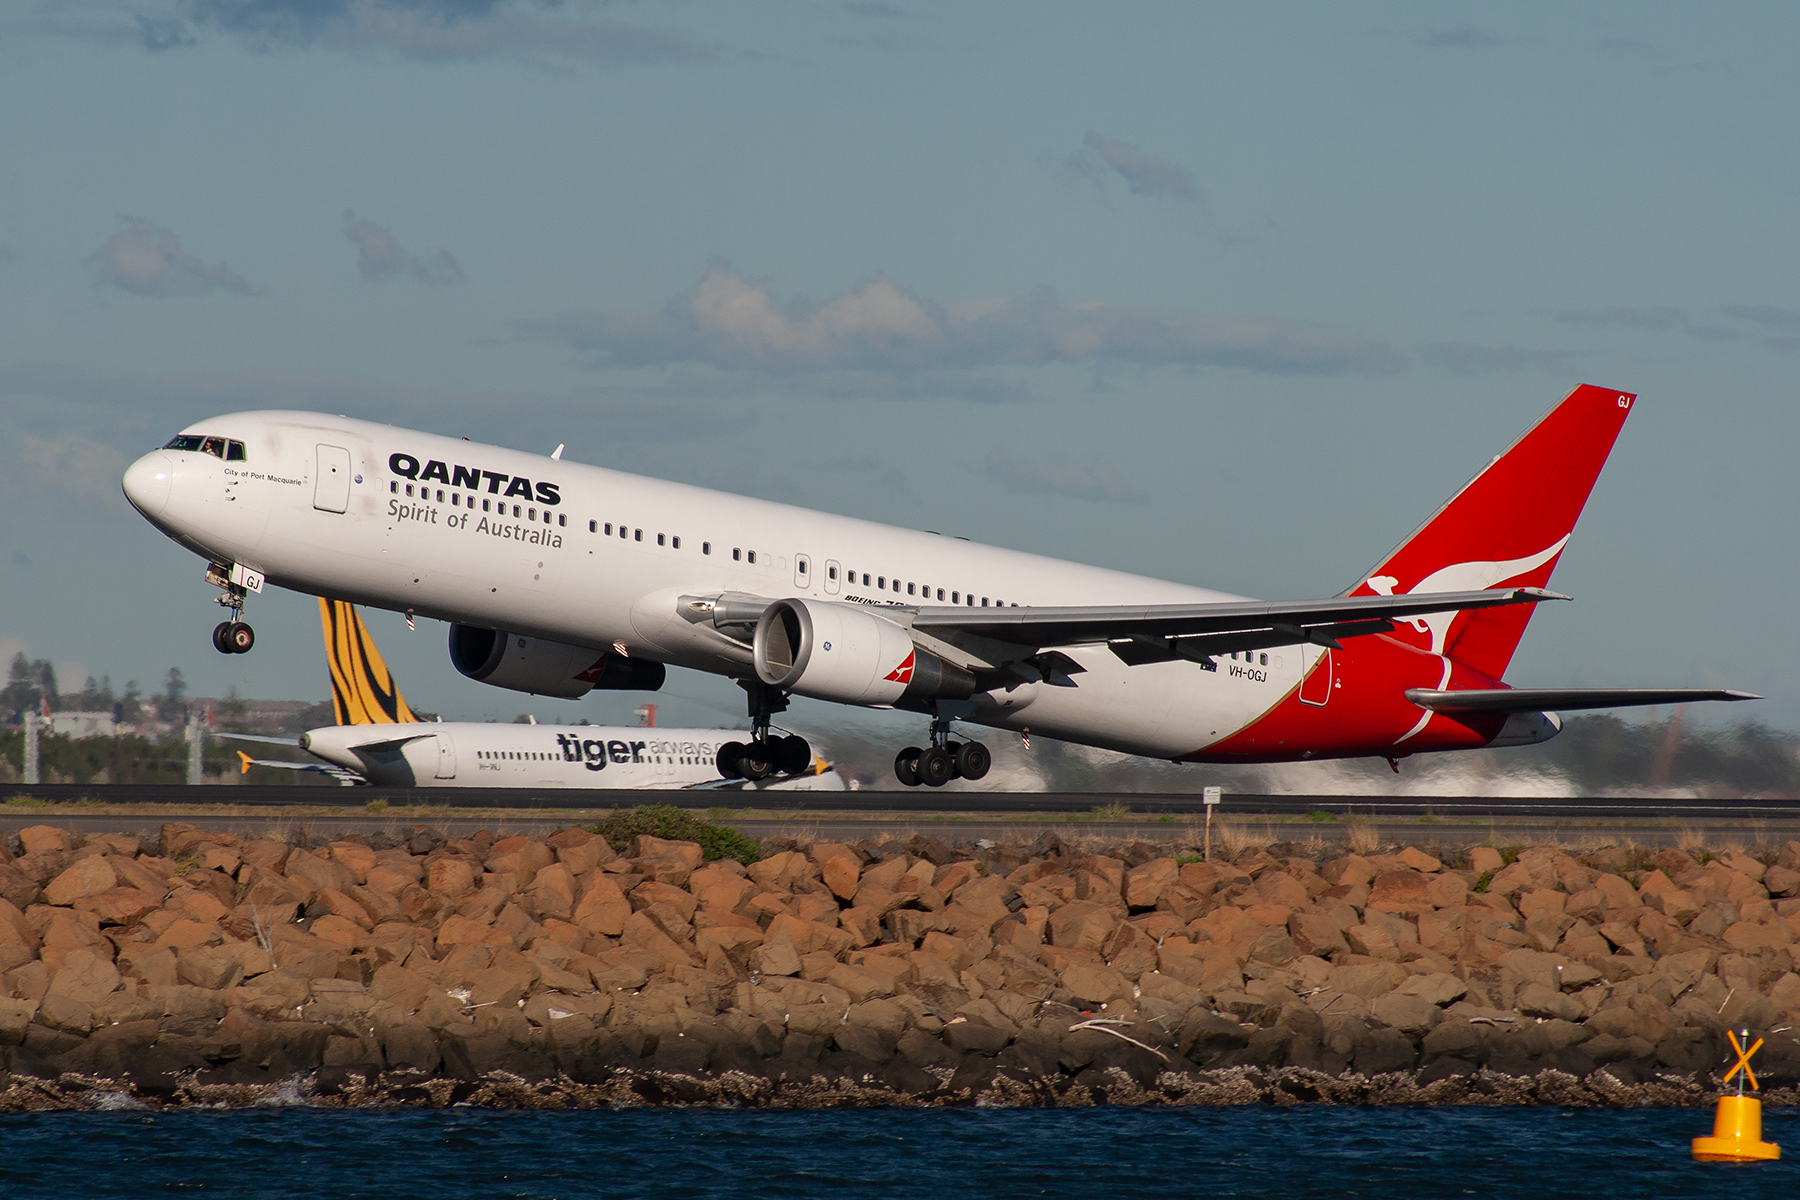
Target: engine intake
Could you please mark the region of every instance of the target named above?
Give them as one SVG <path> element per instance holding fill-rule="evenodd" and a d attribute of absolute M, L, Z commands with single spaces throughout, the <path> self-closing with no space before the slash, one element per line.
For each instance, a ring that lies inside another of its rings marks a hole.
<path fill-rule="evenodd" d="M 453 666 L 465 676 L 490 685 L 541 695 L 577 700 L 593 689 L 657 691 L 663 685 L 667 671 L 662 663 L 489 629 L 453 624 L 449 628 L 449 653 Z"/>
<path fill-rule="evenodd" d="M 964 699 L 973 694 L 976 684 L 971 673 L 916 645 L 909 630 L 859 605 L 792 598 L 770 603 L 756 624 L 752 657 L 759 678 L 768 685 L 813 698 L 860 705 L 891 704 L 901 699 Z"/>

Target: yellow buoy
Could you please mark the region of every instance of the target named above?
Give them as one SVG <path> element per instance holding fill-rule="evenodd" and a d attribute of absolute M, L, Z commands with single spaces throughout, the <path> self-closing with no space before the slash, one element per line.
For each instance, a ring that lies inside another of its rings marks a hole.
<path fill-rule="evenodd" d="M 1746 1162 L 1779 1160 L 1781 1148 L 1776 1144 L 1762 1141 L 1760 1100 L 1743 1094 L 1743 1079 L 1739 1078 L 1738 1095 L 1719 1097 L 1712 1136 L 1692 1139 L 1692 1157 L 1698 1161 Z M 1727 1084 L 1740 1073 L 1749 1080 L 1752 1090 L 1759 1090 L 1760 1086 L 1749 1064 L 1749 1058 L 1764 1044 L 1760 1038 L 1746 1050 L 1734 1032 L 1727 1030 L 1728 1036 L 1739 1060 L 1723 1080 Z"/>

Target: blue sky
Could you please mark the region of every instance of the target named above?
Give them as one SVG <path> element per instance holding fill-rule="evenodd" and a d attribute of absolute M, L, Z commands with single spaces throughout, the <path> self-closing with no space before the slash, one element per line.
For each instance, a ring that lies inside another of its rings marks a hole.
<path fill-rule="evenodd" d="M 1361 4 L 1216 5 L 677 4 L 512 0 L 0 0 L 0 564 L 0 649 L 147 684 L 179 664 L 200 692 L 322 698 L 326 687 L 311 601 L 271 595 L 254 604 L 255 654 L 218 657 L 202 566 L 135 517 L 117 490 L 122 465 L 191 420 L 246 407 L 312 407 L 566 456 L 1259 596 L 1299 599 L 1336 593 L 1578 381 L 1642 394 L 1554 583 L 1577 598 L 1538 615 L 1508 679 L 1534 685 L 1733 685 L 1768 693 L 1760 718 L 1800 730 L 1792 453 L 1800 423 L 1790 379 L 1800 359 L 1795 100 L 1789 61 L 1800 17 L 1790 6 Z M 632 700 L 534 701 L 460 679 L 446 663 L 440 626 L 376 614 L 372 623 L 416 703 L 458 717 L 627 718 Z M 666 718 L 712 723 L 732 690 L 677 673 Z"/>

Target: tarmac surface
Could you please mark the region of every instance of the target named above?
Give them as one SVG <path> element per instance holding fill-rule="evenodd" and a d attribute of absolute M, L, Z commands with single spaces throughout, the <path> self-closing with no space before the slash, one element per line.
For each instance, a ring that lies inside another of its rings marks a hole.
<path fill-rule="evenodd" d="M 320 834 L 398 832 L 417 823 L 451 832 L 541 832 L 594 821 L 614 808 L 672 803 L 757 835 L 849 839 L 928 833 L 954 841 L 1032 839 L 1047 831 L 1117 840 L 1199 842 L 1205 805 L 1192 793 L 1020 793 L 938 790 L 820 792 L 723 789 L 654 791 L 618 789 L 406 789 L 328 786 L 0 785 L 0 833 L 43 822 L 95 832 L 152 832 L 166 820 L 237 831 Z M 1776 844 L 1800 837 L 1800 800 L 1626 798 L 1227 795 L 1217 810 L 1215 835 L 1286 841 L 1357 839 L 1432 844 L 1631 841 L 1648 844 Z"/>

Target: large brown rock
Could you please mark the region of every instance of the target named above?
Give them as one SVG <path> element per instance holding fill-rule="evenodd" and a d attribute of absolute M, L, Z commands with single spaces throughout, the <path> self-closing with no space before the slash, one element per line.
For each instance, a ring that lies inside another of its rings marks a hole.
<path fill-rule="evenodd" d="M 601 871 L 590 872 L 584 883 L 582 895 L 572 915 L 573 923 L 591 933 L 614 937 L 620 936 L 633 911 L 629 900 L 609 875 Z"/>
<path fill-rule="evenodd" d="M 1302 910 L 1291 915 L 1287 925 L 1289 934 L 1300 953 L 1324 958 L 1335 952 L 1349 952 L 1349 946 L 1337 921 L 1324 913 L 1312 910 Z"/>
<path fill-rule="evenodd" d="M 1379 872 L 1373 879 L 1367 907 L 1382 912 L 1416 915 L 1433 907 L 1431 896 L 1431 878 L 1419 871 L 1407 868 Z"/>
<path fill-rule="evenodd" d="M 1124 877 L 1124 899 L 1129 908 L 1142 910 L 1156 907 L 1167 889 L 1178 881 L 1180 868 L 1173 858 L 1161 857 L 1128 870 Z"/>
<path fill-rule="evenodd" d="M 327 848 L 331 858 L 352 872 L 356 884 L 366 884 L 369 873 L 377 866 L 376 852 L 360 842 L 340 841 L 330 843 Z"/>
<path fill-rule="evenodd" d="M 110 960 L 86 949 L 75 949 L 65 956 L 60 968 L 52 972 L 47 995 L 61 995 L 90 1004 L 96 1003 L 117 989 L 122 984 L 122 978 Z"/>
<path fill-rule="evenodd" d="M 570 918 L 574 912 L 578 893 L 577 884 L 567 865 L 559 862 L 548 865 L 538 870 L 526 894 L 530 908 L 540 917 Z"/>
<path fill-rule="evenodd" d="M 555 855 L 551 848 L 541 842 L 520 836 L 503 839 L 492 844 L 486 861 L 487 871 L 494 873 L 506 873 L 514 876 L 519 888 L 529 888 L 538 871 L 553 863 Z"/>
<path fill-rule="evenodd" d="M 1437 1005 L 1427 998 L 1405 994 L 1397 990 L 1377 997 L 1371 1002 L 1371 1015 L 1383 1024 L 1415 1037 L 1421 1036 L 1432 1028 L 1442 1016 Z"/>
<path fill-rule="evenodd" d="M 295 850 L 286 863 L 287 878 L 302 885 L 309 896 L 323 889 L 333 889 L 344 893 L 358 882 L 352 871 L 342 864 L 309 851 Z"/>
<path fill-rule="evenodd" d="M 45 903 L 60 906 L 71 905 L 77 900 L 107 891 L 118 885 L 118 877 L 104 856 L 95 855 L 76 859 L 70 867 L 55 877 L 42 889 Z"/>
<path fill-rule="evenodd" d="M 44 825 L 38 825 L 19 829 L 18 836 L 23 854 L 27 855 L 51 852 L 68 853 L 72 848 L 72 838 L 68 830 Z"/>
<path fill-rule="evenodd" d="M 1075 901 L 1061 906 L 1050 913 L 1049 924 L 1052 945 L 1073 950 L 1099 950 L 1118 923 L 1118 914 L 1108 906 L 1088 901 Z"/>
<path fill-rule="evenodd" d="M 618 857 L 605 839 L 578 829 L 563 829 L 545 838 L 545 844 L 556 852 L 558 861 L 568 868 L 573 877 L 580 878 L 592 870 Z"/>

